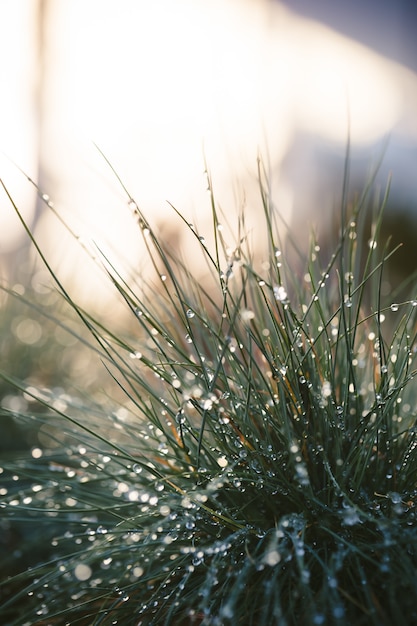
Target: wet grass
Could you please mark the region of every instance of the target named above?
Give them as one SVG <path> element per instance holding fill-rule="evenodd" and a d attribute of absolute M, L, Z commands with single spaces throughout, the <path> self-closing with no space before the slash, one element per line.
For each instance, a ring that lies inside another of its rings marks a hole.
<path fill-rule="evenodd" d="M 126 190 L 127 198 L 154 270 L 146 281 L 124 276 L 103 254 L 98 260 L 127 312 L 125 334 L 80 307 L 38 249 L 64 302 L 91 334 L 83 342 L 101 363 L 116 399 L 38 387 L 16 377 L 3 365 L 1 377 L 24 401 L 13 419 L 50 433 L 50 446 L 35 444 L 31 454 L 7 454 L 2 465 L 2 529 L 15 536 L 8 566 L 32 555 L 31 567 L 3 580 L 1 587 L 1 613 L 7 625 L 148 625 L 249 626 L 414 624 L 417 620 L 416 435 L 416 388 L 415 381 L 417 293 L 397 302 L 393 291 L 385 302 L 381 290 L 386 262 L 394 252 L 380 237 L 384 206 L 371 207 L 371 183 L 354 203 L 348 204 L 347 182 L 340 209 L 340 235 L 334 250 L 328 254 L 314 237 L 305 256 L 288 239 L 281 244 L 274 210 L 260 163 L 260 203 L 263 219 L 259 235 L 267 241 L 262 259 L 253 249 L 241 215 L 236 241 L 225 241 L 221 212 L 211 194 L 212 228 L 210 244 L 177 213 L 178 222 L 193 238 L 206 271 L 204 279 L 162 240 Z"/>

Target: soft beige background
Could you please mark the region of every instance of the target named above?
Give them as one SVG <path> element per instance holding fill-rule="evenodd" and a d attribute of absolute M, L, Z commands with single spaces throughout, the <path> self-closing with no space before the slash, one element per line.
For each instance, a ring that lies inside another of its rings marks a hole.
<path fill-rule="evenodd" d="M 172 214 L 167 199 L 199 225 L 204 235 L 209 229 L 210 206 L 205 188 L 204 154 L 214 179 L 217 198 L 227 215 L 232 216 L 245 202 L 255 227 L 259 211 L 255 178 L 257 154 L 262 154 L 269 169 L 275 202 L 287 220 L 314 221 L 331 210 L 340 184 L 349 123 L 353 149 L 371 162 L 380 156 L 386 135 L 392 135 L 394 146 L 417 142 L 417 75 L 314 21 L 303 19 L 269 0 L 34 0 L 0 0 L 0 68 L 3 97 L 0 102 L 0 149 L 36 180 L 87 243 L 92 239 L 109 252 L 137 261 L 144 255 L 121 189 L 93 144 L 104 151 L 143 210 L 166 229 Z M 84 286 L 87 281 L 84 265 L 68 239 L 38 202 L 35 232 L 46 252 L 62 273 L 75 278 L 81 269 Z M 0 173 L 29 222 L 34 219 L 35 203 L 33 190 L 3 155 L 0 161 Z M 0 198 L 0 252 L 9 257 L 23 235 L 4 193 Z M 333 188 L 323 189 L 317 162 L 317 145 L 320 156 L 325 153 L 336 159 Z"/>

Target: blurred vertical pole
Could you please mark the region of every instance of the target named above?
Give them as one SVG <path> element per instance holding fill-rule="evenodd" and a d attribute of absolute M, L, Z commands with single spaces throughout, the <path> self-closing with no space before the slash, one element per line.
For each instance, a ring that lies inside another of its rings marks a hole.
<path fill-rule="evenodd" d="M 28 224 L 32 226 L 35 218 L 36 194 L 34 188 L 29 185 L 18 168 L 20 168 L 32 178 L 36 178 L 38 171 L 39 155 L 42 78 L 42 26 L 45 0 L 3 0 L 0 4 L 0 87 L 2 96 L 0 100 L 0 176 Z M 0 193 L 0 276 L 3 281 L 13 284 L 16 280 L 20 280 L 27 267 L 28 251 L 28 243 L 21 226 L 5 193 Z"/>
<path fill-rule="evenodd" d="M 37 46 L 36 54 L 37 62 L 37 79 L 34 104 L 35 108 L 35 116 L 37 128 L 38 142 L 38 151 L 37 174 L 36 181 L 41 192 L 43 189 L 43 155 L 44 145 L 43 138 L 44 116 L 44 105 L 45 83 L 47 67 L 46 35 L 49 4 L 49 0 L 37 0 L 36 40 Z M 36 199 L 35 212 L 32 225 L 35 227 L 43 208 L 43 204 L 39 194 Z"/>
<path fill-rule="evenodd" d="M 33 48 L 34 74 L 34 85 L 32 107 L 33 105 L 33 117 L 35 129 L 36 145 L 36 160 L 34 181 L 38 187 L 39 193 L 33 188 L 35 194 L 33 202 L 34 211 L 28 224 L 32 232 L 35 230 L 38 221 L 44 209 L 44 204 L 41 195 L 43 188 L 44 177 L 43 158 L 43 151 L 45 147 L 43 139 L 44 115 L 44 100 L 47 65 L 46 35 L 49 4 L 49 0 L 36 0 L 36 10 L 34 24 L 34 44 Z M 27 279 L 30 279 L 30 272 L 29 247 L 30 243 L 27 238 L 20 248 L 21 262 L 28 272 Z"/>

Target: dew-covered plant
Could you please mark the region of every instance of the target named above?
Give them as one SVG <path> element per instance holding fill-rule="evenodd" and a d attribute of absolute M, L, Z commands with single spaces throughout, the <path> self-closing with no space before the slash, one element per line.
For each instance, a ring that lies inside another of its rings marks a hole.
<path fill-rule="evenodd" d="M 6 578 L 1 585 L 1 616 L 10 625 L 236 626 L 416 624 L 417 618 L 417 539 L 416 516 L 417 478 L 416 392 L 415 383 L 417 293 L 401 301 L 381 297 L 385 263 L 393 251 L 380 238 L 382 211 L 377 210 L 368 234 L 370 186 L 350 207 L 344 194 L 340 218 L 340 236 L 333 253 L 326 252 L 312 235 L 309 253 L 294 255 L 290 238 L 280 243 L 276 215 L 260 165 L 259 172 L 263 222 L 255 236 L 266 241 L 263 255 L 253 250 L 241 216 L 235 241 L 226 241 L 220 211 L 212 194 L 212 245 L 177 212 L 179 223 L 195 240 L 206 271 L 204 278 L 159 236 L 132 197 L 126 195 L 154 268 L 147 281 L 124 275 L 102 254 L 102 266 L 127 311 L 125 334 L 80 307 L 41 254 L 62 297 L 90 333 L 90 349 L 103 364 L 110 390 L 107 398 L 36 387 L 13 377 L 3 364 L 1 377 L 23 396 L 27 407 L 14 418 L 48 430 L 52 445 L 34 445 L 31 456 L 8 455 L 2 460 L 2 532 L 25 532 L 25 539 L 9 556 L 11 565 L 23 553 L 35 554 L 30 568 Z M 46 546 L 48 558 L 36 559 L 38 545 Z"/>

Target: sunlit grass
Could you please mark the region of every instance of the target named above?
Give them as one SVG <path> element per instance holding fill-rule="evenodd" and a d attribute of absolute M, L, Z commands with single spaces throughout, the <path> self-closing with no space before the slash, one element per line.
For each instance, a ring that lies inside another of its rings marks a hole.
<path fill-rule="evenodd" d="M 104 254 L 100 262 L 127 312 L 125 334 L 80 308 L 44 258 L 59 293 L 90 334 L 88 343 L 108 379 L 109 397 L 38 389 L 3 366 L 2 377 L 27 403 L 14 419 L 49 430 L 54 445 L 36 445 L 30 456 L 9 455 L 2 465 L 2 512 L 8 528 L 18 527 L 22 539 L 11 559 L 34 551 L 31 567 L 2 583 L 2 613 L 9 624 L 235 625 L 412 624 L 417 618 L 416 595 L 416 407 L 415 376 L 417 293 L 399 302 L 380 296 L 385 262 L 394 251 L 379 237 L 384 206 L 373 211 L 369 199 L 371 184 L 351 206 L 345 191 L 340 212 L 340 236 L 334 251 L 327 254 L 313 236 L 307 254 L 278 239 L 277 215 L 259 164 L 260 198 L 263 221 L 256 236 L 267 241 L 263 255 L 253 248 L 241 215 L 234 241 L 225 241 L 221 212 L 212 193 L 212 243 L 177 214 L 180 225 L 194 237 L 206 273 L 204 278 L 159 236 L 127 191 L 127 198 L 155 271 L 146 279 L 126 278 Z M 34 545 L 46 544 L 48 557 L 37 560 Z M 371 216 L 371 233 L 365 228 Z"/>

